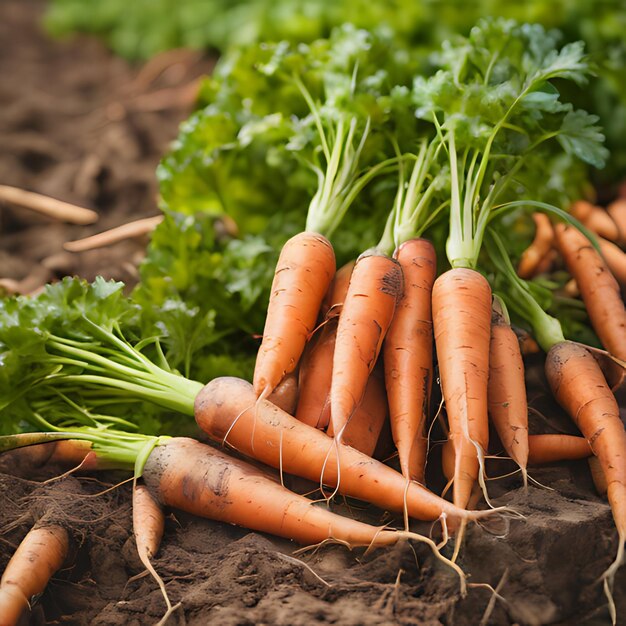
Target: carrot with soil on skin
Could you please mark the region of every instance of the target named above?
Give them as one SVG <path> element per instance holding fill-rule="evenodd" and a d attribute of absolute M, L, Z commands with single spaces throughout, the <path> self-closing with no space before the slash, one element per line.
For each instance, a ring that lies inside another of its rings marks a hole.
<path fill-rule="evenodd" d="M 402 243 L 395 254 L 404 275 L 404 289 L 383 346 L 386 385 L 388 397 L 392 434 L 398 453 L 402 474 L 408 479 L 423 483 L 428 445 L 425 429 L 429 411 L 433 371 L 433 329 L 431 299 L 432 288 L 436 277 L 436 253 L 431 243 L 424 239 L 412 239 Z"/>
<path fill-rule="evenodd" d="M 474 483 L 481 476 L 479 472 L 489 440 L 487 409 L 491 314 L 491 289 L 486 279 L 479 273 L 473 270 L 459 267 L 450 270 L 440 276 L 434 283 L 432 300 L 434 331 L 443 394 L 449 425 L 449 437 L 454 448 L 455 464 L 453 488 L 453 503 L 464 508 L 469 500 Z"/>
<path fill-rule="evenodd" d="M 250 383 L 236 378 L 224 377 L 211 380 L 197 396 L 194 411 L 197 423 L 213 440 L 229 445 L 241 453 L 287 473 L 317 481 L 321 473 L 325 458 L 335 445 L 335 440 L 318 430 L 302 423 L 265 400 L 259 403 L 257 412 L 250 406 L 255 394 Z M 473 520 L 489 515 L 491 511 L 475 512 L 462 509 L 432 493 L 416 483 L 407 483 L 404 477 L 393 469 L 343 444 L 339 458 L 341 473 L 339 493 L 369 502 L 384 509 L 400 512 L 404 510 L 406 490 L 408 514 L 415 519 L 438 520 L 444 513 L 448 520 Z M 323 483 L 332 487 L 337 486 L 338 476 L 337 464 L 331 460 L 326 464 Z M 254 423 L 255 427 L 253 442 L 250 435 Z"/>
<path fill-rule="evenodd" d="M 528 435 L 528 412 L 523 361 L 517 337 L 505 317 L 506 311 L 501 311 L 494 305 L 492 316 L 489 359 L 488 398 L 488 414 L 508 455 L 515 461 L 522 471 L 524 486 L 527 486 L 527 467 L 529 450 Z"/>
<path fill-rule="evenodd" d="M 362 254 L 357 261 L 351 276 L 347 294 L 339 318 L 333 361 L 330 396 L 331 420 L 336 440 L 340 443 L 346 425 L 362 401 L 369 376 L 373 369 L 381 349 L 383 340 L 390 325 L 403 287 L 402 271 L 397 261 L 373 249 Z"/>
<path fill-rule="evenodd" d="M 30 605 L 30 597 L 43 592 L 51 577 L 60 569 L 67 557 L 69 550 L 69 537 L 67 531 L 59 525 L 49 525 L 37 524 L 29 531 L 10 560 L 0 580 L 0 626 L 15 626 Z"/>
<path fill-rule="evenodd" d="M 528 438 L 529 452 L 528 459 L 529 464 L 537 465 L 560 461 L 579 460 L 591 456 L 593 452 L 588 441 L 583 437 L 570 435 L 556 434 L 542 434 L 540 435 L 530 435 Z"/>
<path fill-rule="evenodd" d="M 626 310 L 618 284 L 600 255 L 585 236 L 576 228 L 562 224 L 556 224 L 555 229 L 557 244 L 569 271 L 576 281 L 593 327 L 606 350 L 614 356 L 626 361 Z"/>
<path fill-rule="evenodd" d="M 522 278 L 529 278 L 535 275 L 542 260 L 550 251 L 552 247 L 554 239 L 554 233 L 550 220 L 545 214 L 536 212 L 532 216 L 536 229 L 534 238 L 530 246 L 523 252 L 517 269 L 518 275 Z"/>
<path fill-rule="evenodd" d="M 146 485 L 135 482 L 133 489 L 132 501 L 133 533 L 139 557 L 142 563 L 158 584 L 166 604 L 167 610 L 160 623 L 165 624 L 168 617 L 180 604 L 172 606 L 163 581 L 150 561 L 159 550 L 165 527 L 165 515 L 160 505 L 154 498 Z"/>
<path fill-rule="evenodd" d="M 283 246 L 273 280 L 262 342 L 257 357 L 253 379 L 254 388 L 258 398 L 264 398 L 270 395 L 285 376 L 296 368 L 310 334 L 314 329 L 321 303 L 335 273 L 335 258 L 332 246 L 326 238 L 319 234 L 311 232 L 303 232 L 293 237 Z"/>

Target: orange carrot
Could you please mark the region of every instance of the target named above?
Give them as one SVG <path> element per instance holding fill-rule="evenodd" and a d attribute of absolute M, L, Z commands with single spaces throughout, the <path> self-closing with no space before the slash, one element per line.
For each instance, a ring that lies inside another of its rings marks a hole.
<path fill-rule="evenodd" d="M 397 532 L 374 526 L 332 513 L 324 506 L 316 506 L 309 500 L 288 490 L 273 476 L 249 464 L 191 439 L 177 438 L 157 447 L 151 453 L 144 467 L 144 479 L 151 491 L 163 505 L 175 507 L 196 515 L 291 539 L 305 545 L 314 545 L 331 539 L 349 546 L 386 546 L 395 544 L 401 539 L 413 538 L 429 545 L 437 558 L 446 562 L 460 575 L 463 589 L 463 574 L 460 568 L 440 555 L 432 540 L 410 532 Z M 323 437 L 321 432 L 311 429 Z"/>
<path fill-rule="evenodd" d="M 384 425 L 388 417 L 388 404 L 385 389 L 383 370 L 379 362 L 370 375 L 362 402 L 345 428 L 343 439 L 344 444 L 352 447 L 368 456 L 373 456 L 375 450 Z M 334 436 L 331 424 L 327 432 L 330 437 Z"/>
<path fill-rule="evenodd" d="M 17 449 L 12 452 L 20 462 L 24 462 L 30 466 L 39 467 L 48 464 L 57 464 L 72 467 L 80 466 L 80 470 L 89 471 L 99 469 L 118 469 L 119 465 L 110 460 L 97 457 L 96 453 L 92 451 L 92 445 L 90 441 L 74 440 L 51 441 Z"/>
<path fill-rule="evenodd" d="M 9 562 L 0 580 L 0 626 L 15 626 L 24 612 L 30 608 L 30 597 L 43 592 L 49 580 L 63 565 L 69 550 L 69 539 L 66 529 L 57 525 L 35 525 L 24 538 Z"/>
<path fill-rule="evenodd" d="M 374 250 L 362 254 L 356 262 L 350 281 L 347 295 L 339 317 L 333 362 L 330 398 L 331 420 L 337 441 L 341 441 L 345 427 L 362 400 L 368 378 L 376 362 L 386 333 L 393 317 L 397 302 L 402 292 L 402 273 L 398 262 Z"/>
<path fill-rule="evenodd" d="M 455 451 L 455 465 L 453 491 L 453 502 L 460 507 L 466 507 L 474 484 L 478 477 L 483 455 L 488 446 L 487 389 L 488 385 L 491 311 L 491 290 L 485 278 L 476 271 L 464 268 L 455 268 L 444 273 L 435 281 L 432 299 L 434 330 L 442 387 L 450 429 L 449 436 Z"/>
<path fill-rule="evenodd" d="M 594 485 L 599 495 L 606 496 L 608 487 L 605 476 L 598 458 L 594 456 L 590 456 L 588 459 L 588 464 Z"/>
<path fill-rule="evenodd" d="M 619 286 L 602 258 L 589 241 L 578 229 L 559 223 L 555 228 L 557 244 L 569 271 L 575 279 L 580 291 L 593 327 L 604 347 L 614 356 L 626 361 L 626 311 L 620 292 Z"/>
<path fill-rule="evenodd" d="M 626 245 L 626 198 L 619 198 L 610 204 L 607 209 L 609 214 L 617 226 L 619 234 L 618 242 L 622 245 Z"/>
<path fill-rule="evenodd" d="M 609 213 L 602 208 L 594 205 L 586 201 L 578 201 L 572 204 L 571 213 L 578 219 L 591 231 L 603 237 L 612 241 L 617 241 L 619 238 L 619 229 Z"/>
<path fill-rule="evenodd" d="M 599 246 L 605 261 L 611 273 L 615 278 L 619 284 L 623 292 L 626 291 L 626 253 L 621 250 L 617 245 L 605 239 L 598 237 Z"/>
<path fill-rule="evenodd" d="M 623 559 L 626 536 L 626 431 L 620 418 L 618 405 L 604 378 L 602 371 L 590 352 L 581 346 L 568 341 L 555 344 L 549 351 L 546 361 L 546 375 L 554 396 L 572 418 L 587 440 L 599 461 L 607 482 L 607 492 L 619 538 L 617 558 L 604 574 L 606 594 L 609 600 L 613 620 L 615 624 L 615 610 L 610 591 L 615 574 Z"/>
<path fill-rule="evenodd" d="M 345 300 L 348 289 L 350 277 L 355 263 L 351 261 L 338 270 L 322 307 L 325 317 L 324 323 L 318 334 L 308 343 L 303 356 L 299 376 L 299 387 L 301 391 L 295 415 L 301 421 L 309 425 L 322 429 L 326 429 L 330 420 L 330 400 L 329 395 L 332 377 L 333 357 L 336 338 L 338 316 Z M 291 410 L 285 412 L 292 414 Z"/>
<path fill-rule="evenodd" d="M 254 387 L 257 397 L 266 397 L 275 389 L 287 373 L 293 372 L 299 361 L 306 342 L 315 326 L 321 303 L 335 272 L 335 256 L 330 242 L 320 234 L 309 232 L 302 232 L 288 240 L 281 251 L 272 285 L 262 343 L 257 356 L 254 374 Z"/>
<path fill-rule="evenodd" d="M 395 444 L 397 448 L 402 472 L 406 478 L 423 483 L 427 451 L 426 422 L 428 416 L 433 373 L 433 340 L 431 294 L 436 274 L 436 253 L 431 243 L 423 239 L 414 239 L 401 244 L 395 255 L 402 269 L 404 280 L 404 290 L 384 343 L 385 378 L 389 402 L 391 426 Z"/>
<path fill-rule="evenodd" d="M 298 400 L 298 378 L 294 372 L 286 375 L 283 379 L 270 395 L 268 398 L 271 402 L 279 406 L 289 414 L 293 414 L 296 408 Z"/>
<path fill-rule="evenodd" d="M 575 460 L 586 458 L 592 455 L 592 450 L 588 442 L 584 437 L 559 434 L 542 434 L 528 436 L 529 452 L 528 460 L 530 464 L 536 465 L 560 461 Z"/>
<path fill-rule="evenodd" d="M 243 454 L 254 458 L 272 467 L 281 468 L 288 473 L 315 481 L 319 480 L 325 458 L 336 442 L 320 431 L 298 421 L 267 401 L 260 402 L 256 410 L 250 407 L 255 395 L 250 384 L 240 379 L 226 377 L 214 379 L 198 394 L 195 406 L 195 416 L 198 424 L 213 440 L 226 442 Z M 400 473 L 348 446 L 342 445 L 339 457 L 341 477 L 339 491 L 346 495 L 366 501 L 386 509 L 400 512 L 404 510 L 405 496 L 409 515 L 417 519 L 436 520 L 444 513 L 450 520 L 474 519 L 487 513 L 466 511 L 435 495 L 416 483 L 408 483 Z M 331 460 L 326 465 L 324 484 L 335 487 L 338 481 L 337 464 Z M 254 423 L 254 440 L 250 435 Z"/>
<path fill-rule="evenodd" d="M 528 460 L 529 447 L 528 440 L 528 413 L 523 362 L 518 340 L 510 326 L 499 312 L 494 309 L 492 318 L 489 360 L 488 399 L 488 412 L 507 454 L 518 464 L 521 469 L 525 485 L 527 480 L 526 468 Z"/>
<path fill-rule="evenodd" d="M 532 243 L 522 254 L 518 267 L 517 273 L 522 278 L 530 278 L 536 274 L 536 271 L 541 261 L 548 253 L 551 250 L 554 239 L 554 232 L 549 218 L 544 213 L 534 213 L 532 217 L 535 223 L 536 229 L 535 235 Z"/>
<path fill-rule="evenodd" d="M 350 279 L 355 265 L 355 261 L 350 261 L 338 269 L 322 304 L 320 313 L 323 318 L 327 318 L 339 315 L 341 307 L 345 299 L 348 289 Z"/>

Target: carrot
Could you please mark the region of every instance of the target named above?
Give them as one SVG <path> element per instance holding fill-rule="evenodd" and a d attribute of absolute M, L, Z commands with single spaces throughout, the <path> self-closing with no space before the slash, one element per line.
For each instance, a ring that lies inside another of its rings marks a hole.
<path fill-rule="evenodd" d="M 611 273 L 615 278 L 619 284 L 624 293 L 626 290 L 626 254 L 615 244 L 605 239 L 598 237 L 599 246 L 605 261 Z"/>
<path fill-rule="evenodd" d="M 453 491 L 453 502 L 460 507 L 466 507 L 475 481 L 478 477 L 483 455 L 488 446 L 487 389 L 488 385 L 491 309 L 491 290 L 487 281 L 481 274 L 473 270 L 459 267 L 450 270 L 440 276 L 434 283 L 432 299 L 434 330 L 442 387 L 450 428 L 449 437 L 454 448 L 455 464 Z"/>
<path fill-rule="evenodd" d="M 535 275 L 542 259 L 550 252 L 554 239 L 554 232 L 550 220 L 545 214 L 536 212 L 532 215 L 536 228 L 535 235 L 532 243 L 522 254 L 517 270 L 518 274 L 521 278 L 529 278 Z"/>
<path fill-rule="evenodd" d="M 172 606 L 163 582 L 150 561 L 156 554 L 160 546 L 165 526 L 165 517 L 162 508 L 154 498 L 146 485 L 135 483 L 133 490 L 133 532 L 139 557 L 142 563 L 153 577 L 159 586 L 167 606 L 167 612 L 159 623 L 165 623 L 168 616 L 180 605 Z"/>
<path fill-rule="evenodd" d="M 355 265 L 355 261 L 349 261 L 338 270 L 325 297 L 320 310 L 321 316 L 326 319 L 330 317 L 338 316 L 348 290 L 349 282 Z"/>
<path fill-rule="evenodd" d="M 60 569 L 68 555 L 69 547 L 69 538 L 66 530 L 59 525 L 40 525 L 33 527 L 24 538 L 9 562 L 0 580 L 0 626 L 13 626 L 17 624 L 21 616 L 30 605 L 30 597 L 43 592 L 50 578 Z"/>
<path fill-rule="evenodd" d="M 277 265 L 272 286 L 262 343 L 258 353 L 254 372 L 253 383 L 257 397 L 266 397 L 275 389 L 286 374 L 294 371 L 302 354 L 306 342 L 315 325 L 321 303 L 335 272 L 335 256 L 330 242 L 322 235 L 312 232 L 303 232 L 289 239 L 283 247 Z"/>
<path fill-rule="evenodd" d="M 293 414 L 296 408 L 298 400 L 298 378 L 294 372 L 286 375 L 283 379 L 270 395 L 268 398 L 271 402 L 279 406 L 288 413 Z"/>
<path fill-rule="evenodd" d="M 560 461 L 575 460 L 586 458 L 592 455 L 592 450 L 588 442 L 584 437 L 559 434 L 542 434 L 528 436 L 529 453 L 528 460 L 530 464 L 536 465 Z"/>
<path fill-rule="evenodd" d="M 323 433 L 298 421 L 267 401 L 260 402 L 256 411 L 250 407 L 255 395 L 250 384 L 237 378 L 224 377 L 215 379 L 207 384 L 197 397 L 195 407 L 195 416 L 198 424 L 213 440 L 227 443 L 240 452 L 272 467 L 281 468 L 288 473 L 315 481 L 319 479 L 325 458 L 336 442 Z M 369 502 L 385 509 L 400 512 L 404 510 L 405 496 L 409 515 L 417 519 L 436 520 L 444 513 L 449 520 L 477 519 L 489 512 L 468 512 L 440 498 L 414 482 L 407 483 L 401 474 L 350 447 L 343 445 L 339 457 L 341 476 L 339 491 L 343 494 Z M 325 485 L 336 486 L 338 479 L 337 465 L 330 461 L 323 476 Z M 254 424 L 254 441 L 250 436 Z"/>
<path fill-rule="evenodd" d="M 343 437 L 343 442 L 368 456 L 373 456 L 375 450 L 384 425 L 388 417 L 388 404 L 385 389 L 383 369 L 378 362 L 368 380 L 363 400 L 346 426 Z M 334 436 L 331 424 L 327 432 L 330 437 Z"/>
<path fill-rule="evenodd" d="M 392 433 L 398 452 L 401 470 L 405 478 L 423 483 L 427 452 L 426 421 L 428 416 L 433 373 L 433 339 L 431 293 L 436 274 L 436 253 L 431 243 L 423 239 L 413 239 L 401 244 L 395 255 L 402 269 L 404 280 L 404 290 L 384 343 L 385 378 L 388 395 Z"/>
<path fill-rule="evenodd" d="M 332 365 L 336 337 L 337 319 L 332 319 L 327 322 L 316 337 L 309 342 L 302 357 L 299 375 L 299 383 L 300 393 L 295 414 L 296 418 L 306 424 L 324 430 L 328 427 L 330 419 L 330 409 L 329 394 L 332 377 Z"/>
<path fill-rule="evenodd" d="M 569 271 L 576 280 L 593 327 L 604 347 L 614 356 L 626 361 L 626 311 L 620 292 L 619 286 L 599 254 L 584 235 L 574 227 L 558 224 L 555 228 L 557 244 Z"/>
<path fill-rule="evenodd" d="M 605 476 L 598 458 L 594 456 L 590 456 L 588 459 L 588 464 L 594 485 L 599 495 L 606 496 L 608 487 Z"/>
<path fill-rule="evenodd" d="M 571 212 L 578 219 L 590 230 L 603 237 L 612 241 L 619 240 L 620 233 L 618 227 L 609 213 L 600 207 L 594 205 L 586 201 L 577 201 L 572 205 Z"/>
<path fill-rule="evenodd" d="M 402 272 L 396 260 L 373 250 L 362 254 L 356 262 L 350 281 L 347 295 L 339 317 L 333 362 L 330 398 L 331 420 L 336 439 L 341 441 L 345 427 L 362 400 L 368 378 L 376 362 L 384 338 L 393 317 L 397 302 L 402 292 Z"/>
<path fill-rule="evenodd" d="M 564 340 L 552 347 L 547 356 L 545 368 L 548 381 L 555 397 L 572 418 L 587 440 L 598 459 L 607 483 L 607 494 L 618 533 L 619 541 L 617 558 L 604 574 L 606 595 L 609 599 L 613 622 L 616 621 L 615 610 L 610 591 L 615 573 L 622 563 L 626 538 L 626 431 L 620 417 L 617 403 L 598 364 L 589 351 L 577 344 Z"/>
<path fill-rule="evenodd" d="M 622 245 L 626 245 L 626 198 L 619 198 L 610 204 L 607 208 L 609 214 L 617 226 L 619 234 L 618 242 Z"/>
<path fill-rule="evenodd" d="M 56 464 L 73 467 L 80 466 L 81 470 L 89 471 L 100 469 L 117 469 L 118 465 L 106 459 L 99 458 L 92 450 L 92 445 L 89 441 L 69 440 L 52 441 L 21 448 L 12 453 L 21 461 L 32 467 L 39 467 L 49 464 Z"/>
<path fill-rule="evenodd" d="M 330 403 L 329 394 L 332 377 L 333 356 L 335 346 L 337 327 L 337 320 L 348 290 L 349 282 L 355 264 L 352 260 L 337 271 L 322 308 L 325 319 L 320 332 L 308 343 L 303 356 L 299 374 L 299 386 L 301 391 L 295 415 L 301 421 L 309 425 L 322 429 L 326 429 L 330 420 Z M 291 410 L 286 412 L 292 414 Z"/>
<path fill-rule="evenodd" d="M 517 337 L 501 313 L 493 308 L 489 360 L 488 399 L 488 412 L 506 452 L 520 466 L 525 484 L 527 483 L 527 466 L 529 450 L 528 437 L 528 414 L 523 361 Z"/>
<path fill-rule="evenodd" d="M 174 507 L 196 515 L 291 539 L 305 545 L 314 545 L 330 540 L 342 543 L 350 547 L 363 546 L 386 546 L 395 544 L 401 539 L 412 538 L 429 545 L 437 558 L 446 562 L 460 575 L 464 591 L 463 573 L 460 568 L 440 555 L 433 541 L 413 533 L 387 530 L 332 513 L 325 507 L 315 505 L 305 497 L 290 492 L 273 476 L 245 462 L 191 439 L 177 438 L 152 450 L 144 468 L 144 481 L 161 504 Z"/>

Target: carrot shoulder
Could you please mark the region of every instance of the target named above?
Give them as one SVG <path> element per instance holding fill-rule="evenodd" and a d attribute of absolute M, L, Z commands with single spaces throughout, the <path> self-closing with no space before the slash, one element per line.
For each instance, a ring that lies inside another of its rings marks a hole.
<path fill-rule="evenodd" d="M 400 465 L 403 475 L 409 479 L 423 483 L 427 451 L 427 441 L 425 429 L 429 408 L 433 373 L 433 331 L 431 297 L 433 285 L 436 275 L 436 253 L 431 243 L 423 239 L 414 239 L 401 244 L 395 255 L 402 269 L 404 280 L 404 289 L 383 346 L 385 374 L 393 438 L 398 452 Z"/>
<path fill-rule="evenodd" d="M 288 240 L 281 251 L 272 285 L 262 343 L 257 356 L 253 382 L 256 395 L 266 397 L 276 388 L 285 375 L 293 371 L 299 362 L 306 342 L 315 325 L 323 298 L 335 273 L 335 256 L 330 242 L 320 234 L 309 232 L 302 232 Z"/>
<path fill-rule="evenodd" d="M 402 292 L 402 273 L 398 262 L 374 250 L 361 255 L 355 265 L 350 281 L 346 298 L 339 317 L 333 362 L 330 398 L 331 420 L 336 437 L 341 440 L 344 428 L 362 400 L 368 378 L 375 364 L 381 349 L 383 340 L 393 317 L 397 302 Z"/>
<path fill-rule="evenodd" d="M 63 527 L 56 525 L 34 526 L 24 538 L 8 564 L 0 580 L 0 626 L 14 626 L 28 607 L 32 596 L 43 592 L 49 580 L 60 568 L 67 557 L 69 549 L 69 538 L 67 532 Z"/>
<path fill-rule="evenodd" d="M 433 318 L 435 339 L 443 394 L 449 425 L 449 436 L 454 449 L 455 464 L 453 490 L 453 502 L 460 507 L 467 506 L 473 486 L 479 474 L 480 458 L 488 446 L 487 391 L 488 384 L 491 313 L 491 289 L 485 278 L 474 270 L 463 268 L 454 268 L 441 275 L 435 282 L 433 289 Z"/>
<path fill-rule="evenodd" d="M 555 228 L 557 243 L 569 271 L 575 279 L 580 291 L 593 327 L 604 347 L 614 356 L 626 360 L 626 310 L 621 295 L 619 286 L 603 259 L 583 234 L 574 227 L 558 224 Z"/>

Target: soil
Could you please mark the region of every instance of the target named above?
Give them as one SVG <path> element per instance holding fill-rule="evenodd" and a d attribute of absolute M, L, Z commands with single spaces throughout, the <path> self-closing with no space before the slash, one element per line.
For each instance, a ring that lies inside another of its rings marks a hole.
<path fill-rule="evenodd" d="M 586 461 L 533 469 L 531 476 L 545 487 L 531 486 L 525 493 L 518 474 L 488 483 L 493 506 L 507 505 L 524 516 L 503 523 L 469 527 L 458 562 L 468 575 L 469 595 L 461 599 L 457 578 L 421 545 L 403 543 L 390 549 L 367 552 L 330 544 L 298 555 L 293 543 L 173 511 L 168 512 L 165 535 L 154 565 L 165 582 L 172 601 L 181 603 L 168 622 L 169 626 L 338 624 L 345 625 L 437 625 L 517 624 L 596 625 L 611 623 L 599 577 L 615 556 L 618 542 L 607 502 L 595 493 Z M 75 254 L 63 251 L 62 243 L 157 212 L 155 166 L 181 121 L 189 114 L 194 78 L 210 70 L 214 60 L 188 51 L 169 53 L 141 67 L 134 67 L 108 53 L 98 41 L 84 37 L 58 43 L 47 38 L 39 25 L 43 4 L 29 0 L 2 0 L 0 7 L 0 182 L 45 194 L 99 211 L 99 223 L 86 227 L 57 223 L 16 206 L 0 205 L 0 278 L 14 279 L 22 292 L 34 292 L 49 280 L 76 273 L 90 279 L 99 274 L 133 283 L 146 241 L 128 241 L 107 249 Z M 74 541 L 67 563 L 39 597 L 33 599 L 32 612 L 23 624 L 140 626 L 157 623 L 166 609 L 156 583 L 145 574 L 134 549 L 131 525 L 130 487 L 123 473 L 73 475 L 43 484 L 68 468 L 25 466 L 17 454 L 0 456 L 0 572 L 34 520 L 61 523 L 70 530 Z M 545 396 L 539 365 L 531 369 L 532 432 L 575 432 L 569 421 Z M 334 503 L 335 510 L 377 524 L 402 525 L 402 521 L 356 503 Z M 620 618 L 626 624 L 626 570 L 623 566 L 615 580 L 615 598 Z M 504 460 L 491 460 L 487 468 L 490 476 L 504 475 L 514 468 Z M 434 458 L 429 475 L 433 490 L 442 490 Z M 430 524 L 415 524 L 414 531 L 431 532 Z"/>

